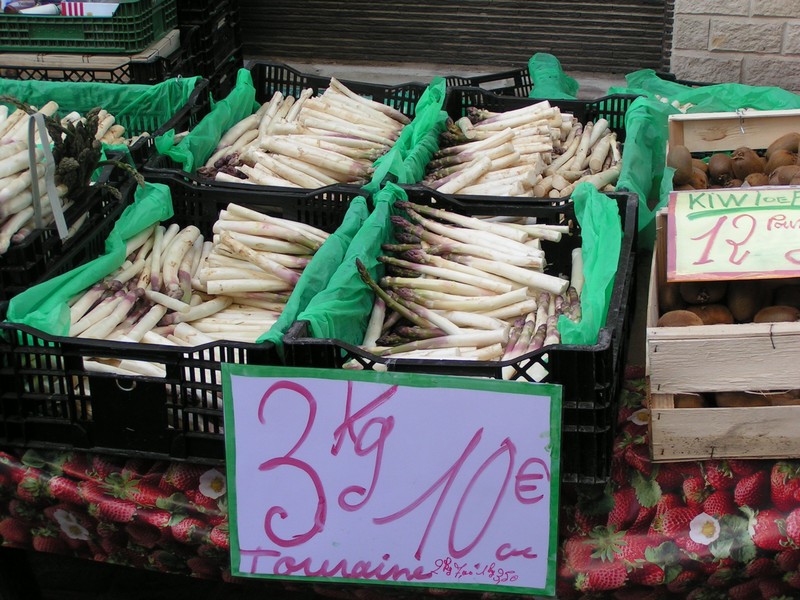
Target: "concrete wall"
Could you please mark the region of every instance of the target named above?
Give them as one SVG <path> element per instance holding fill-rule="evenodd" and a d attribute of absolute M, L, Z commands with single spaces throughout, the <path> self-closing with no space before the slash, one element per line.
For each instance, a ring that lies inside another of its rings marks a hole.
<path fill-rule="evenodd" d="M 800 0 L 675 0 L 673 37 L 670 70 L 680 79 L 717 83 L 736 82 L 752 85 L 774 85 L 793 91 L 800 91 Z"/>

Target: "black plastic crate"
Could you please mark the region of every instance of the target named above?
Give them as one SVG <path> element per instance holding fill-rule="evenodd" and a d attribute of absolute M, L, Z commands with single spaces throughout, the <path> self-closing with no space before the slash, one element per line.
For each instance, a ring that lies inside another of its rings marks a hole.
<path fill-rule="evenodd" d="M 238 71 L 243 67 L 243 60 L 242 47 L 241 44 L 233 49 L 231 53 L 218 64 L 217 64 L 208 77 L 210 84 L 210 90 L 212 98 L 218 100 L 226 97 L 232 90 L 236 83 Z"/>
<path fill-rule="evenodd" d="M 170 189 L 174 211 L 189 223 L 196 224 L 204 234 L 210 234 L 212 226 L 218 218 L 219 212 L 232 202 L 269 215 L 305 223 L 331 233 L 340 225 L 353 199 L 364 194 L 362 190 L 353 186 L 337 185 L 322 188 L 312 191 L 306 190 L 299 194 L 285 192 L 284 188 L 272 188 L 246 189 L 241 191 L 202 185 L 196 185 L 189 180 L 170 179 L 163 181 Z"/>
<path fill-rule="evenodd" d="M 629 107 L 638 96 L 631 94 L 613 94 L 591 100 L 579 100 L 557 99 L 549 101 L 551 105 L 559 107 L 561 111 L 571 113 L 582 123 L 603 118 L 609 121 L 609 126 L 617 135 L 619 142 L 625 142 L 625 116 Z M 534 99 L 525 97 L 503 96 L 476 87 L 456 87 L 448 89 L 444 108 L 454 120 L 466 115 L 467 108 L 475 107 L 496 112 L 504 112 L 528 106 L 543 101 L 539 99 Z"/>
<path fill-rule="evenodd" d="M 624 375 L 630 320 L 633 313 L 638 201 L 636 194 L 621 192 L 608 194 L 618 205 L 624 232 L 617 272 L 605 325 L 600 331 L 595 345 L 551 345 L 512 360 L 484 362 L 468 360 L 440 360 L 380 357 L 337 339 L 316 339 L 309 336 L 308 321 L 297 321 L 283 338 L 287 364 L 300 367 L 339 368 L 354 359 L 365 369 L 380 369 L 436 374 L 501 378 L 503 366 L 515 366 L 518 379 L 531 381 L 535 369 L 545 367 L 549 374 L 543 381 L 563 385 L 562 460 L 562 482 L 586 485 L 604 484 L 608 481 L 618 407 L 618 395 Z M 523 200 L 486 197 L 454 197 L 416 186 L 405 187 L 410 201 L 473 215 L 516 215 L 535 216 L 541 223 L 562 223 L 574 220 L 573 204 L 559 201 Z M 580 236 L 572 236 L 556 244 L 542 242 L 549 264 L 546 270 L 551 273 L 570 272 L 571 249 L 580 245 Z"/>
<path fill-rule="evenodd" d="M 468 77 L 451 75 L 445 77 L 447 87 L 477 87 L 499 95 L 521 97 L 527 98 L 533 88 L 533 83 L 527 66 L 522 68 L 508 70 L 496 73 L 472 76 Z"/>
<path fill-rule="evenodd" d="M 81 450 L 109 454 L 221 464 L 225 456 L 220 366 L 222 362 L 267 365 L 281 364 L 274 345 L 223 341 L 187 348 L 52 336 L 27 327 L 0 321 L 0 445 Z M 261 193 L 246 196 L 176 185 L 171 189 L 175 216 L 166 223 L 195 224 L 208 237 L 221 209 L 232 201 L 271 215 L 301 221 L 331 232 L 339 226 L 356 192 L 331 188 L 309 193 L 303 198 Z M 83 357 L 153 361 L 165 367 L 166 377 L 122 376 L 88 372 L 83 365 Z M 0 319 L 4 320 L 8 305 L 0 304 Z"/>
<path fill-rule="evenodd" d="M 172 115 L 165 115 L 157 111 L 144 116 L 140 115 L 141 122 L 131 123 L 134 127 L 130 130 L 138 134 L 147 131 L 151 135 L 140 139 L 128 148 L 135 165 L 139 169 L 146 163 L 147 159 L 155 153 L 154 139 L 171 130 L 178 132 L 189 130 L 205 115 L 210 111 L 211 102 L 209 81 L 204 78 L 199 78 L 187 102 Z M 128 127 L 124 121 L 122 123 L 128 131 Z"/>
<path fill-rule="evenodd" d="M 135 114 L 115 114 L 123 108 L 110 88 L 107 103 L 101 106 L 114 115 L 120 125 L 124 126 L 128 136 L 135 136 L 148 132 L 149 136 L 141 137 L 128 147 L 133 163 L 137 168 L 141 168 L 149 157 L 155 152 L 154 139 L 170 130 L 181 131 L 188 130 L 210 111 L 209 80 L 202 78 L 198 78 L 186 102 L 172 114 L 166 114 L 158 108 L 141 107 Z M 82 83 L 67 80 L 53 85 L 65 85 L 65 95 L 79 89 L 71 87 Z M 67 101 L 59 109 L 59 114 L 63 116 L 72 110 Z M 24 102 L 29 98 L 18 98 Z M 101 82 L 96 85 L 101 85 L 108 82 Z M 62 99 L 56 97 L 56 102 Z"/>
<path fill-rule="evenodd" d="M 221 67 L 235 55 L 235 59 L 231 61 L 236 63 L 237 68 L 243 68 L 242 39 L 238 21 L 234 15 L 224 14 L 215 20 L 206 35 L 201 35 L 201 42 L 200 52 L 197 56 L 197 61 L 201 66 L 203 76 L 211 77 Z"/>
<path fill-rule="evenodd" d="M 176 0 L 178 25 L 195 25 L 204 26 L 211 20 L 213 20 L 213 16 L 221 12 L 228 12 L 239 13 L 239 0 Z"/>
<path fill-rule="evenodd" d="M 676 83 L 690 87 L 703 87 L 711 85 L 715 85 L 713 83 L 696 81 L 676 78 L 678 77 L 672 73 L 667 72 L 663 71 L 656 71 L 655 75 L 664 80 Z"/>
<path fill-rule="evenodd" d="M 269 101 L 276 91 L 297 97 L 305 88 L 312 88 L 315 96 L 324 91 L 330 85 L 330 77 L 325 77 L 305 74 L 282 63 L 264 62 L 255 62 L 249 66 L 256 92 L 256 101 L 260 104 Z M 420 83 L 409 83 L 393 86 L 341 80 L 354 92 L 371 99 L 392 106 L 412 118 L 417 102 L 428 86 Z M 161 155 L 153 155 L 143 167 L 143 171 L 149 180 L 166 182 L 172 177 L 201 184 L 201 179 L 182 170 L 180 165 L 168 157 Z M 219 68 L 219 73 L 209 78 L 212 83 L 212 95 L 216 100 L 228 94 L 235 83 L 238 70 L 235 66 L 236 56 L 240 56 L 241 46 L 228 62 Z M 220 183 L 207 180 L 207 184 L 222 189 L 251 192 L 254 188 L 266 190 L 284 188 L 273 188 L 248 184 Z M 286 193 L 304 193 L 308 191 L 299 188 L 285 188 Z"/>
<path fill-rule="evenodd" d="M 224 1 L 205 14 L 203 20 L 191 19 L 181 24 L 181 30 L 192 29 L 194 34 L 192 40 L 186 45 L 193 55 L 197 70 L 195 74 L 205 77 L 210 77 L 234 51 L 240 48 L 242 44 L 242 39 L 239 14 L 238 10 L 232 9 L 230 2 Z"/>
<path fill-rule="evenodd" d="M 262 103 L 269 100 L 276 91 L 297 97 L 305 88 L 312 88 L 315 96 L 324 91 L 330 84 L 330 77 L 303 73 L 283 63 L 261 62 L 254 62 L 249 68 L 251 72 L 256 90 L 256 100 Z M 416 82 L 394 85 L 389 85 L 340 79 L 340 81 L 357 94 L 391 106 L 409 117 L 413 117 L 417 102 L 428 87 L 427 84 Z"/>
<path fill-rule="evenodd" d="M 108 191 L 93 185 L 83 197 L 76 200 L 64 213 L 67 226 L 71 228 L 78 223 L 76 231 L 65 240 L 61 239 L 54 223 L 40 229 L 35 229 L 19 244 L 12 243 L 6 252 L 0 256 L 0 301 L 10 299 L 34 284 L 72 269 L 103 249 L 105 240 L 117 218 L 127 204 L 128 199 L 117 200 Z M 43 202 L 48 202 L 45 190 L 41 190 Z"/>

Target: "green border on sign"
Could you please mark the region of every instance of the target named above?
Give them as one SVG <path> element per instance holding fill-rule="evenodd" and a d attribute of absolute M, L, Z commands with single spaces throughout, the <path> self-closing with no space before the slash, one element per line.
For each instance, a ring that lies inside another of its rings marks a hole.
<path fill-rule="evenodd" d="M 522 594 L 555 596 L 555 585 L 557 565 L 558 524 L 560 484 L 561 427 L 562 415 L 562 385 L 457 376 L 401 372 L 360 371 L 223 363 L 221 367 L 225 432 L 227 486 L 229 498 L 228 507 L 231 565 L 232 575 L 252 578 L 374 585 L 457 589 L 462 590 L 504 592 Z M 241 571 L 237 522 L 236 471 L 236 452 L 233 404 L 227 400 L 232 397 L 231 375 L 250 377 L 284 377 L 292 379 L 319 379 L 360 381 L 423 388 L 453 388 L 544 396 L 550 396 L 550 473 L 551 477 L 550 500 L 550 525 L 546 585 L 544 589 L 496 585 L 427 583 L 386 581 L 332 577 L 313 577 L 254 574 Z"/>

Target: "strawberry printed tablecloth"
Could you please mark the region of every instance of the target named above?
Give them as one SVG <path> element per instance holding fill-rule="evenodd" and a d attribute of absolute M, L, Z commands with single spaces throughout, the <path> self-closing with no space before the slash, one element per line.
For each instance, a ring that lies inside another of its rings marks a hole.
<path fill-rule="evenodd" d="M 606 488 L 565 503 L 561 506 L 557 591 L 560 599 L 591 599 L 786 600 L 800 597 L 800 461 L 756 461 L 738 460 L 653 464 L 649 461 L 644 378 L 633 370 L 622 391 L 611 481 Z M 0 544 L 207 579 L 230 580 L 226 481 L 222 467 L 78 453 L 4 448 L 0 452 Z M 510 598 L 516 596 L 368 586 L 258 582 L 307 593 L 345 598 L 449 596 Z"/>

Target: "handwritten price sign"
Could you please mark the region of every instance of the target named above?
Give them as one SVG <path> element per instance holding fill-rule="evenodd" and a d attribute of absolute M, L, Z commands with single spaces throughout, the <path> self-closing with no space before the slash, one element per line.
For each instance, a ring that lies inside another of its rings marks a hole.
<path fill-rule="evenodd" d="M 329 581 L 334 577 L 343 581 L 473 589 L 554 595 L 560 443 L 561 386 L 484 379 L 410 374 L 259 367 L 228 364 L 223 366 L 231 529 L 232 569 L 235 575 Z"/>
<path fill-rule="evenodd" d="M 800 187 L 783 187 L 673 192 L 670 196 L 668 218 L 667 277 L 669 281 L 724 279 L 748 279 L 800 276 Z"/>

